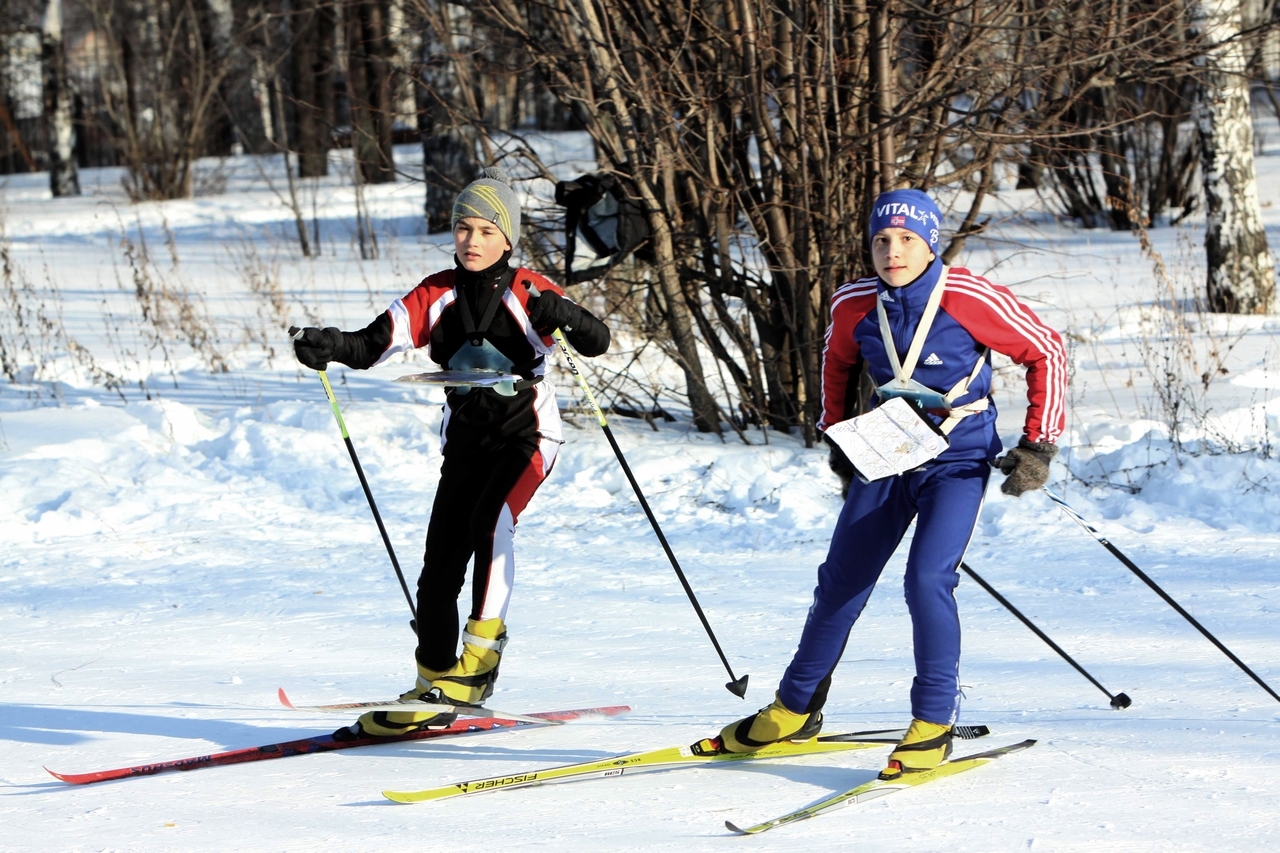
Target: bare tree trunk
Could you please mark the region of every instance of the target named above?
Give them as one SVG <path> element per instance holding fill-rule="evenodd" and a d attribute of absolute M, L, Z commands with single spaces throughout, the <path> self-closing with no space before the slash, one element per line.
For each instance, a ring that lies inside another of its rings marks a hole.
<path fill-rule="evenodd" d="M 300 248 L 305 258 L 312 255 L 307 227 L 299 204 L 295 177 L 290 162 L 289 125 L 286 114 L 283 88 L 280 78 L 279 63 L 274 63 L 274 71 L 269 81 L 269 93 L 275 109 L 276 134 L 275 145 L 282 155 L 289 196 L 289 206 L 294 215 Z M 271 51 L 271 29 L 268 25 L 263 32 L 264 46 Z"/>
<path fill-rule="evenodd" d="M 897 157 L 893 128 L 889 122 L 894 112 L 893 75 L 891 57 L 892 50 L 889 0 L 881 0 L 873 13 L 876 96 L 876 120 L 881 127 L 877 136 L 878 160 L 877 181 L 879 193 L 894 190 L 897 185 L 896 163 Z"/>
<path fill-rule="evenodd" d="M 1197 116 L 1203 143 L 1201 157 L 1206 207 L 1206 230 L 1205 243 L 1208 272 L 1207 290 L 1210 310 L 1221 313 L 1264 314 L 1273 311 L 1275 294 L 1274 265 L 1262 223 L 1256 183 L 1245 47 L 1239 38 L 1242 18 L 1242 0 L 1202 0 L 1194 10 L 1204 39 L 1213 46 L 1207 55 L 1202 99 Z"/>
<path fill-rule="evenodd" d="M 351 104 L 351 141 L 353 153 L 365 183 L 394 182 L 395 174 L 391 137 L 392 110 L 391 95 L 391 48 L 388 33 L 388 0 L 347 0 L 344 10 L 344 19 L 348 57 L 348 86 Z"/>
<path fill-rule="evenodd" d="M 219 62 L 225 63 L 228 70 L 221 87 L 221 100 L 236 140 L 244 151 L 258 153 L 270 150 L 270 141 L 262 121 L 262 112 L 258 103 L 251 51 L 245 48 L 255 46 L 251 40 L 247 45 L 242 35 L 245 29 L 253 29 L 249 16 L 256 13 L 239 0 L 207 0 L 210 20 L 211 37 Z"/>
<path fill-rule="evenodd" d="M 277 135 L 273 97 L 274 61 L 268 57 L 270 50 L 267 34 L 270 24 L 270 16 L 264 5 L 254 5 L 249 9 L 248 22 L 251 30 L 255 35 L 250 83 L 258 113 L 258 120 L 263 131 L 265 147 L 262 151 L 269 151 L 274 146 Z"/>
<path fill-rule="evenodd" d="M 44 118 L 46 133 L 51 193 L 55 197 L 78 196 L 80 192 L 77 166 L 74 156 L 74 130 L 72 122 L 72 98 L 69 90 L 62 34 L 62 0 L 48 0 L 43 26 L 42 55 Z"/>
<path fill-rule="evenodd" d="M 452 111 L 464 102 L 459 61 L 472 47 L 470 12 L 461 5 L 450 3 L 424 4 L 431 19 L 424 22 L 419 59 L 414 76 L 417 100 L 418 126 L 422 139 L 424 178 L 426 186 L 425 213 L 429 232 L 449 231 L 454 200 L 463 187 L 476 177 L 479 164 L 475 155 L 476 132 L 474 127 L 454 119 Z"/>
<path fill-rule="evenodd" d="M 298 172 L 299 177 L 320 177 L 328 174 L 328 152 L 331 146 L 331 130 L 333 118 L 334 52 L 336 21 L 336 9 L 332 0 L 298 0 L 294 27 L 293 60 L 293 89 L 296 99 Z"/>

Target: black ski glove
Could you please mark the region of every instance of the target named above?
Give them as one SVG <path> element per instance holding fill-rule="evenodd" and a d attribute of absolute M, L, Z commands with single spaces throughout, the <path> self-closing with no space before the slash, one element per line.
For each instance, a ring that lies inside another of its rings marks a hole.
<path fill-rule="evenodd" d="M 309 327 L 302 330 L 301 337 L 294 339 L 294 347 L 296 356 L 303 365 L 318 371 L 326 370 L 329 362 L 342 360 L 346 353 L 346 344 L 344 333 L 335 327 L 321 328 Z"/>
<path fill-rule="evenodd" d="M 1058 448 L 1055 444 L 1047 442 L 1031 442 L 1022 437 L 1016 447 L 997 459 L 996 463 L 1006 478 L 1000 488 L 1004 494 L 1017 497 L 1028 491 L 1037 490 L 1044 486 L 1048 478 L 1050 461 L 1058 453 Z"/>
<path fill-rule="evenodd" d="M 540 334 L 547 334 L 558 328 L 566 332 L 573 330 L 578 325 L 581 311 L 580 307 L 552 291 L 548 291 L 536 296 L 530 294 L 528 301 L 528 312 L 531 323 Z"/>
<path fill-rule="evenodd" d="M 856 474 L 855 468 L 841 448 L 832 440 L 826 437 L 824 432 L 823 439 L 830 448 L 828 464 L 831 470 L 839 477 L 842 486 L 841 491 L 842 496 L 847 498 L 850 486 Z"/>

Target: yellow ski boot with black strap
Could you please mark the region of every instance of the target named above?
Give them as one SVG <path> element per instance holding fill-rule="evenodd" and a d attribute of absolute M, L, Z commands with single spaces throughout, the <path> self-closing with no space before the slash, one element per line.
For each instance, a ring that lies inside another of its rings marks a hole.
<path fill-rule="evenodd" d="M 492 695 L 502 652 L 507 642 L 506 627 L 501 617 L 483 620 L 468 619 L 462 635 L 463 651 L 456 664 L 445 672 L 437 675 L 432 679 L 430 692 L 425 698 L 432 701 L 457 705 L 479 705 Z"/>
<path fill-rule="evenodd" d="M 953 726 L 949 724 L 934 724 L 914 718 L 906 734 L 889 757 L 886 768 L 880 773 L 879 778 L 886 781 L 895 779 L 906 773 L 917 772 L 935 768 L 947 760 L 952 753 Z"/>
<path fill-rule="evenodd" d="M 783 741 L 807 741 L 817 736 L 822 729 L 822 715 L 819 710 L 807 714 L 793 712 L 785 706 L 779 696 L 775 693 L 775 700 L 768 706 L 746 718 L 726 726 L 720 733 L 719 752 L 744 753 L 753 752 L 771 744 Z"/>
<path fill-rule="evenodd" d="M 458 716 L 453 712 L 444 713 L 407 711 L 371 711 L 362 715 L 354 725 L 337 730 L 334 734 L 336 740 L 349 740 L 361 737 L 390 737 L 430 728 L 443 728 L 452 724 Z M 417 679 L 413 688 L 400 695 L 400 700 L 419 700 L 424 698 L 434 679 L 440 677 L 444 673 L 429 669 L 417 663 Z"/>

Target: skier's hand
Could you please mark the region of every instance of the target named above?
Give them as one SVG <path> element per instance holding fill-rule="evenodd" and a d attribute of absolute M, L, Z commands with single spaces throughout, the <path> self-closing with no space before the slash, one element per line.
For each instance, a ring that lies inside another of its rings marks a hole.
<path fill-rule="evenodd" d="M 842 496 L 847 497 L 850 486 L 856 474 L 855 468 L 841 448 L 832 440 L 826 437 L 824 432 L 823 439 L 829 447 L 829 458 L 828 463 L 830 468 L 840 479 L 842 486 Z"/>
<path fill-rule="evenodd" d="M 1004 494 L 1017 497 L 1028 491 L 1037 490 L 1044 486 L 1048 478 L 1050 461 L 1058 452 L 1057 446 L 1048 442 L 1031 442 L 1022 437 L 1018 445 L 996 460 L 996 464 L 1006 477 L 1000 488 Z"/>
<path fill-rule="evenodd" d="M 580 309 L 572 302 L 551 291 L 547 291 L 536 296 L 531 293 L 527 303 L 530 322 L 540 334 L 548 334 L 557 328 L 570 332 L 577 324 Z"/>
<path fill-rule="evenodd" d="M 302 330 L 300 335 L 294 339 L 295 355 L 301 364 L 317 371 L 326 370 L 329 362 L 340 359 L 345 350 L 345 340 L 341 331 L 335 327 L 323 328 L 309 327 Z"/>

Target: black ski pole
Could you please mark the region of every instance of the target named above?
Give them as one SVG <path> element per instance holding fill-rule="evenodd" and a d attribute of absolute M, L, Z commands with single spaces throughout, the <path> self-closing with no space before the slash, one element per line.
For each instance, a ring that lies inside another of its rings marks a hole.
<path fill-rule="evenodd" d="M 1131 699 L 1123 692 L 1113 695 L 1068 654 L 970 567 L 963 560 L 959 567 L 964 571 L 1059 655 L 1102 692 L 1108 696 L 1112 708 L 1118 710 L 1130 707 Z"/>
<path fill-rule="evenodd" d="M 1135 564 L 1103 536 L 1060 497 L 1047 487 L 1041 488 L 1065 513 L 1079 524 L 1087 531 L 1115 557 L 1161 597 L 1269 694 L 1273 698 L 1280 702 L 1280 695 L 1274 690 L 1193 617 Z"/>
<path fill-rule="evenodd" d="M 744 699 L 749 675 L 744 674 L 740 679 L 736 677 L 699 603 L 664 534 L 609 427 L 607 420 L 585 379 L 578 370 L 560 330 L 556 329 L 553 334 L 570 370 L 593 409 L 596 417 L 643 509 L 656 534 L 661 545 L 724 666 L 731 679 L 725 686 L 734 695 Z"/>
<path fill-rule="evenodd" d="M 326 371 L 320 370 L 318 374 L 340 429 L 341 434 L 348 451 L 394 569 L 407 601 L 412 615 L 411 626 L 416 634 L 416 609 L 409 589 L 363 471 L 341 414 L 338 403 L 327 377 Z M 302 330 L 295 326 L 290 326 L 288 334 L 296 340 L 301 338 Z"/>

